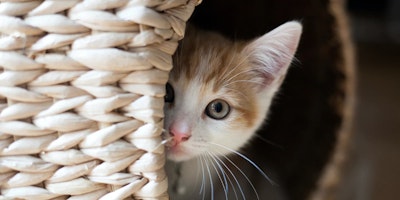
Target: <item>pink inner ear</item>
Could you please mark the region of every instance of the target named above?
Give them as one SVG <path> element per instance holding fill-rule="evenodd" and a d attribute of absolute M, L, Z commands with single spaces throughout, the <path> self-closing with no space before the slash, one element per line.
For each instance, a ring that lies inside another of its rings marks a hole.
<path fill-rule="evenodd" d="M 258 69 L 255 71 L 259 74 L 259 78 L 260 76 L 262 80 L 259 82 L 262 82 L 262 88 L 264 88 L 272 84 L 272 82 L 276 79 L 275 74 L 277 73 L 270 73 L 270 71 L 267 71 L 263 69 Z"/>
<path fill-rule="evenodd" d="M 289 65 L 290 65 L 293 58 L 293 54 L 288 54 L 288 49 L 285 49 L 286 51 L 279 49 L 275 49 L 275 44 L 262 44 L 262 45 L 255 47 L 250 58 L 253 66 L 255 71 L 259 74 L 259 77 L 263 79 L 259 82 L 262 82 L 264 87 L 270 85 L 275 81 L 280 80 L 285 75 Z"/>
<path fill-rule="evenodd" d="M 263 83 L 267 85 L 271 84 L 273 81 L 282 79 L 282 78 L 286 73 L 287 69 L 291 63 L 298 45 L 300 38 L 302 29 L 301 25 L 297 22 L 289 22 L 282 25 L 268 33 L 264 35 L 247 45 L 244 51 L 245 55 L 250 55 L 250 60 L 254 65 L 256 71 L 260 72 L 263 79 Z"/>

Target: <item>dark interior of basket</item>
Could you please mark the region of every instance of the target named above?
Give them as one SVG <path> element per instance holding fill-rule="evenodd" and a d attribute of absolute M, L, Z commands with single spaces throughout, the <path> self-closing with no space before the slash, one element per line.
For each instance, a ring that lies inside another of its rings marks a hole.
<path fill-rule="evenodd" d="M 346 98 L 346 92 L 342 89 L 348 78 L 343 69 L 342 43 L 337 37 L 335 27 L 336 19 L 329 10 L 330 1 L 282 0 L 250 0 L 245 3 L 240 0 L 225 1 L 221 0 L 208 0 L 198 6 L 190 22 L 204 29 L 216 30 L 233 39 L 250 39 L 263 34 L 287 21 L 294 20 L 300 20 L 305 28 L 296 57 L 299 61 L 292 66 L 282 87 L 280 95 L 273 105 L 269 119 L 260 132 L 263 139 L 256 139 L 243 151 L 246 155 L 264 168 L 268 167 L 277 173 L 272 176 L 279 177 L 279 185 L 287 194 L 290 199 L 307 199 L 316 188 L 317 180 L 321 177 L 325 166 L 331 157 L 338 139 L 338 133 L 343 122 L 343 102 Z"/>

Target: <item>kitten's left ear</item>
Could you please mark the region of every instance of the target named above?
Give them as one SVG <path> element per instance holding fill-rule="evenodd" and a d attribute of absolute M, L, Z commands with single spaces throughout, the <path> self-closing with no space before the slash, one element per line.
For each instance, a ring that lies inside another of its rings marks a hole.
<path fill-rule="evenodd" d="M 243 50 L 244 56 L 249 56 L 250 62 L 256 69 L 264 79 L 263 81 L 264 85 L 268 85 L 276 80 L 281 81 L 291 63 L 297 48 L 300 38 L 302 31 L 302 25 L 298 22 L 292 21 L 284 24 L 278 27 L 255 40 L 247 44 Z"/>

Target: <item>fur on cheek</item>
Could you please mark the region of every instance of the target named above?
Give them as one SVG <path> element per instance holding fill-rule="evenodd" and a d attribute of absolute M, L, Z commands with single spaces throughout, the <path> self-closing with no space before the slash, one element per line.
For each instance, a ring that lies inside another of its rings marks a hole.
<path fill-rule="evenodd" d="M 242 115 L 234 111 L 226 120 L 216 121 L 209 122 L 206 126 L 208 126 L 206 130 L 209 134 L 209 139 L 211 143 L 216 143 L 228 147 L 232 149 L 237 149 L 243 146 L 246 142 L 253 134 L 253 127 L 249 127 L 247 122 Z"/>

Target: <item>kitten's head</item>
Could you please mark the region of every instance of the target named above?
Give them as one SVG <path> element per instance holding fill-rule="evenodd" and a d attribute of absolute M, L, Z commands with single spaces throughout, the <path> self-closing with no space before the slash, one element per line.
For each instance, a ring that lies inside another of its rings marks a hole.
<path fill-rule="evenodd" d="M 232 150 L 237 150 L 247 143 L 262 123 L 267 113 L 273 97 L 283 81 L 287 70 L 292 60 L 298 44 L 302 29 L 301 25 L 296 22 L 289 22 L 254 40 L 247 43 L 232 42 L 214 33 L 190 30 L 189 29 L 174 58 L 174 68 L 171 72 L 165 99 L 165 121 L 166 137 L 172 140 L 168 150 L 169 159 L 177 161 L 187 160 L 203 154 L 211 153 L 216 155 L 227 154 Z"/>

